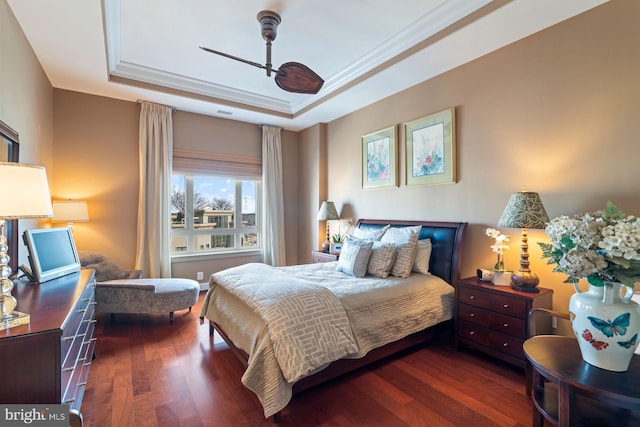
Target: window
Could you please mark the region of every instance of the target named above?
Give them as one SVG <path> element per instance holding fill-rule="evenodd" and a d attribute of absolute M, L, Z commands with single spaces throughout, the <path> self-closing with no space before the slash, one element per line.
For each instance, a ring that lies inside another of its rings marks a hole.
<path fill-rule="evenodd" d="M 174 173 L 172 177 L 171 211 L 172 233 L 171 254 L 193 254 L 237 251 L 260 248 L 260 181 L 253 179 L 240 179 L 201 175 L 193 175 Z"/>

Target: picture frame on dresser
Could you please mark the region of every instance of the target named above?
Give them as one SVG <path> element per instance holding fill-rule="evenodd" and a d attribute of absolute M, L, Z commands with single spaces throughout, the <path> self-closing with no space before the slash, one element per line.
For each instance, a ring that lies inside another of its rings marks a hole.
<path fill-rule="evenodd" d="M 19 136 L 17 132 L 0 119 L 0 162 L 19 162 Z M 8 253 L 13 255 L 8 262 L 13 272 L 17 271 L 18 263 L 18 243 L 19 245 L 17 219 L 6 220 L 5 227 L 9 250 Z"/>
<path fill-rule="evenodd" d="M 450 108 L 413 121 L 405 124 L 406 186 L 456 183 L 456 144 L 455 121 L 455 108 Z"/>

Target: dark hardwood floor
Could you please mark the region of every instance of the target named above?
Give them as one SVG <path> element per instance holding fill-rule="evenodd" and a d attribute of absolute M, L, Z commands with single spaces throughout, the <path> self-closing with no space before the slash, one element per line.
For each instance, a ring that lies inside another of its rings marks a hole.
<path fill-rule="evenodd" d="M 265 420 L 260 406 L 254 395 L 240 383 L 244 367 L 217 335 L 211 340 L 206 323 L 201 326 L 198 316 L 204 293 L 191 313 L 184 311 L 176 312 L 174 324 L 169 323 L 168 315 L 116 315 L 112 323 L 109 315 L 99 314 L 96 329 L 97 345 L 81 410 L 85 426 L 101 427 L 154 426 L 273 426 L 270 420 Z M 282 413 L 281 426 L 531 426 L 533 404 L 525 394 L 523 370 L 470 351 L 455 351 L 447 336 L 414 350 L 397 355 L 334 381 L 296 395 Z"/>

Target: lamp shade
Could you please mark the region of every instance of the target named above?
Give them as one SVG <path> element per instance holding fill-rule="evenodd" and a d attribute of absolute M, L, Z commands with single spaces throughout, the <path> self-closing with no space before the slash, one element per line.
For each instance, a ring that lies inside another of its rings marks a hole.
<path fill-rule="evenodd" d="M 517 228 L 544 229 L 549 219 L 540 197 L 538 193 L 523 191 L 512 194 L 499 220 L 498 225 L 502 227 Z"/>
<path fill-rule="evenodd" d="M 3 183 L 2 194 L 3 201 L 0 205 L 0 219 L 6 220 L 24 218 L 40 218 L 52 216 L 52 207 L 45 167 L 7 162 L 0 162 L 0 183 Z"/>
<path fill-rule="evenodd" d="M 319 212 L 317 216 L 317 220 L 321 221 L 326 220 L 335 220 L 340 219 L 336 209 L 335 204 L 331 201 L 323 201 Z"/>
<path fill-rule="evenodd" d="M 87 202 L 85 201 L 76 201 L 69 200 L 65 201 L 52 201 L 53 212 L 53 216 L 52 220 L 55 222 L 86 222 L 89 220 Z"/>

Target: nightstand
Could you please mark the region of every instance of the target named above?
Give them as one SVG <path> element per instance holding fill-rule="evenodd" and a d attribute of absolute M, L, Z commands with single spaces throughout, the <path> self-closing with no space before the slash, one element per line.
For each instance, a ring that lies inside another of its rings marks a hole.
<path fill-rule="evenodd" d="M 508 286 L 497 286 L 487 282 L 483 282 L 474 277 L 458 280 L 454 285 L 456 292 L 455 302 L 456 306 L 456 345 L 459 350 L 463 346 L 478 350 L 497 358 L 520 367 L 525 367 L 526 361 L 523 349 L 523 343 L 528 337 L 528 313 L 533 308 L 541 308 L 552 309 L 553 290 L 538 287 L 540 293 L 529 293 L 517 291 Z M 540 334 L 551 334 L 551 319 L 545 316 L 539 316 L 536 320 L 536 331 Z"/>
<path fill-rule="evenodd" d="M 312 251 L 312 263 L 321 263 L 337 261 L 339 257 L 339 255 L 320 251 Z"/>

